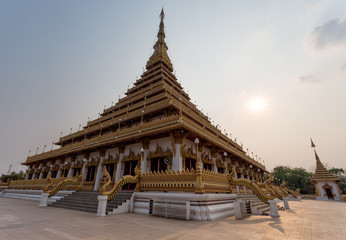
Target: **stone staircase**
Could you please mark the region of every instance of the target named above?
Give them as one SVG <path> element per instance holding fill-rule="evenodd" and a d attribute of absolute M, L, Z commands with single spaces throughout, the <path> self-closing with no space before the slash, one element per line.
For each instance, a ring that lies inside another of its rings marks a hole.
<path fill-rule="evenodd" d="M 252 194 L 238 194 L 238 198 L 241 199 L 246 202 L 250 202 L 251 212 L 251 214 L 256 215 L 269 215 L 270 213 L 270 208 L 269 204 L 267 204 L 258 199 L 256 195 Z"/>
<path fill-rule="evenodd" d="M 68 209 L 80 211 L 93 213 L 97 214 L 98 202 L 98 196 L 101 195 L 99 191 L 77 191 L 65 198 L 50 205 L 50 206 L 55 207 Z M 114 199 L 107 203 L 106 215 L 107 214 L 120 206 L 125 202 L 131 198 L 133 192 L 125 191 L 119 191 L 117 195 Z"/>

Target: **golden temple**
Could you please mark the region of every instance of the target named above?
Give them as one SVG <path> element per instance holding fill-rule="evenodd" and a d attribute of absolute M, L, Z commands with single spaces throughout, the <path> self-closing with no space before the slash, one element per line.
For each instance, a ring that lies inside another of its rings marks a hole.
<path fill-rule="evenodd" d="M 199 167 L 216 173 L 227 174 L 234 166 L 237 171 L 237 177 L 252 180 L 256 178 L 262 180 L 266 169 L 262 164 L 247 155 L 241 146 L 224 134 L 210 122 L 209 118 L 205 115 L 190 101 L 190 97 L 184 90 L 173 73 L 173 66 L 167 52 L 168 48 L 165 41 L 164 20 L 165 15 L 162 9 L 160 16 L 160 23 L 154 50 L 146 65 L 146 70 L 134 84 L 116 104 L 104 110 L 99 118 L 89 121 L 83 129 L 60 138 L 56 143 L 60 148 L 31 156 L 22 164 L 28 166 L 28 180 L 45 179 L 49 176 L 53 178 L 73 177 L 83 173 L 83 190 L 98 190 L 102 173 L 102 167 L 105 166 L 114 182 L 124 175 L 134 175 L 134 168 L 140 165 L 143 172 L 150 172 L 195 170 Z M 143 150 L 143 159 L 141 159 L 139 150 Z M 247 191 L 245 187 L 237 191 Z M 196 147 L 195 139 L 200 140 Z M 198 164 L 198 157 L 201 161 L 201 165 Z M 128 186 L 129 190 L 134 187 Z"/>

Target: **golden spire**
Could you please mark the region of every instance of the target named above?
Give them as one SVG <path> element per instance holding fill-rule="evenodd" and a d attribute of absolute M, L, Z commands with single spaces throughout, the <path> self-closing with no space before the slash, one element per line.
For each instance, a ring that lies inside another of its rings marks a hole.
<path fill-rule="evenodd" d="M 168 48 L 165 41 L 164 22 L 165 15 L 164 12 L 163 7 L 162 10 L 160 14 L 160 20 L 161 18 L 159 29 L 159 31 L 157 35 L 158 39 L 153 47 L 154 48 L 154 52 L 147 62 L 146 68 L 148 69 L 153 65 L 159 62 L 161 62 L 165 64 L 172 72 L 173 70 L 173 66 L 167 53 Z"/>
<path fill-rule="evenodd" d="M 330 172 L 325 168 L 320 160 L 318 155 L 317 154 L 316 150 L 314 148 L 314 152 L 316 161 L 316 167 L 315 172 L 312 178 L 311 177 L 311 182 L 315 182 L 317 180 L 323 180 L 340 181 L 340 178 L 337 177 Z"/>

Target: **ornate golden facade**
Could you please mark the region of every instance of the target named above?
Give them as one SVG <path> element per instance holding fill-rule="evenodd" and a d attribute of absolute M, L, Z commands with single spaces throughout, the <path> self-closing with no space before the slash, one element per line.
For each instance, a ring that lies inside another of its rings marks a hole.
<path fill-rule="evenodd" d="M 146 65 L 146 70 L 134 84 L 116 104 L 104 110 L 98 119 L 91 120 L 81 130 L 62 137 L 55 143 L 61 147 L 57 149 L 27 157 L 29 158 L 22 164 L 28 166 L 28 181 L 42 181 L 50 175 L 54 178 L 73 177 L 83 174 L 82 189 L 93 190 L 99 189 L 104 167 L 109 174 L 108 180 L 114 183 L 125 175 L 135 175 L 134 171 L 138 166 L 143 172 L 138 184 L 138 188 L 141 192 L 156 189 L 163 191 L 185 191 L 202 193 L 207 192 L 227 192 L 236 191 L 245 192 L 251 189 L 244 187 L 237 188 L 229 184 L 227 176 L 232 168 L 237 168 L 237 178 L 263 181 L 263 174 L 267 171 L 263 165 L 246 154 L 242 147 L 223 133 L 190 101 L 190 97 L 184 90 L 173 73 L 173 66 L 167 53 L 168 48 L 165 41 L 164 22 L 164 14 L 162 10 L 160 17 L 160 25 L 153 53 Z M 164 176 L 164 182 L 159 183 L 154 180 Z M 199 144 L 195 143 L 195 138 L 199 139 Z"/>

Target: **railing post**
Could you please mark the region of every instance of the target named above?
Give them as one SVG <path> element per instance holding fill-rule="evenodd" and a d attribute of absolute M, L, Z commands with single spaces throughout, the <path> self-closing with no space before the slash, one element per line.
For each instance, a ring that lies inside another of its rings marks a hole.
<path fill-rule="evenodd" d="M 48 198 L 49 194 L 47 193 L 42 193 L 41 197 L 41 201 L 40 202 L 39 207 L 46 207 L 47 206 Z"/>
<path fill-rule="evenodd" d="M 289 198 L 287 197 L 283 197 L 284 207 L 286 209 L 290 209 L 288 201 Z"/>
<path fill-rule="evenodd" d="M 106 216 L 106 212 L 107 202 L 108 196 L 99 195 L 98 198 L 98 205 L 97 214 L 95 215 L 100 216 Z"/>
<path fill-rule="evenodd" d="M 276 200 L 268 200 L 268 201 L 270 205 L 270 216 L 275 217 L 280 217 L 279 213 L 278 212 L 277 204 Z"/>

